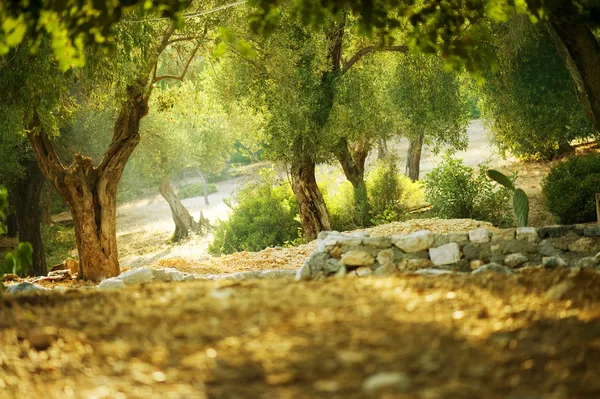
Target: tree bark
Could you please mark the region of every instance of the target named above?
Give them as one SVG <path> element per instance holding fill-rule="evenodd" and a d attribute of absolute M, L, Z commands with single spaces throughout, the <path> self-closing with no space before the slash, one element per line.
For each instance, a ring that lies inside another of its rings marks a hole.
<path fill-rule="evenodd" d="M 370 223 L 370 205 L 368 199 L 366 184 L 364 179 L 365 169 L 365 162 L 370 149 L 370 145 L 359 145 L 352 149 L 346 138 L 341 138 L 336 145 L 335 155 L 342 167 L 344 174 L 353 187 L 356 214 L 357 218 L 356 222 L 359 227 L 367 227 Z"/>
<path fill-rule="evenodd" d="M 420 170 L 420 163 L 422 151 L 424 135 L 422 133 L 414 137 L 410 141 L 407 157 L 406 169 L 408 177 L 413 181 L 419 180 Z"/>
<path fill-rule="evenodd" d="M 330 217 L 325 204 L 321 193 L 317 185 L 315 174 L 315 163 L 310 157 L 306 156 L 295 162 L 291 167 L 291 174 L 292 188 L 296 198 L 299 208 L 301 224 L 307 241 L 311 241 L 317 238 L 318 233 L 321 231 L 331 230 L 331 224 Z"/>
<path fill-rule="evenodd" d="M 209 205 L 209 201 L 208 196 L 207 182 L 203 173 L 200 170 L 200 177 L 203 185 L 203 189 L 204 195 L 205 205 Z"/>
<path fill-rule="evenodd" d="M 79 277 L 97 282 L 107 278 L 117 276 L 120 271 L 116 239 L 116 200 L 117 186 L 129 157 L 139 142 L 139 122 L 148 112 L 148 96 L 144 92 L 144 85 L 139 83 L 128 87 L 126 100 L 122 106 L 114 126 L 112 141 L 105 153 L 100 164 L 95 168 L 90 158 L 75 154 L 72 165 L 64 166 L 57 155 L 54 145 L 45 132 L 40 131 L 39 117 L 34 113 L 33 128 L 29 129 L 28 137 L 33 148 L 40 168 L 47 179 L 51 181 L 67 205 L 73 218 L 79 257 Z"/>
<path fill-rule="evenodd" d="M 16 214 L 13 210 L 12 212 L 8 214 L 6 222 L 7 237 L 14 238 L 16 238 L 18 234 L 18 225 L 17 216 Z"/>
<path fill-rule="evenodd" d="M 577 87 L 580 102 L 591 120 L 596 131 L 600 131 L 600 46 L 589 27 L 575 19 L 576 11 L 571 3 L 566 1 L 564 6 L 552 14 L 547 24 L 550 32 L 556 44 L 558 52 Z"/>
<path fill-rule="evenodd" d="M 41 232 L 41 217 L 40 198 L 45 179 L 35 160 L 28 160 L 26 166 L 26 175 L 17 181 L 15 190 L 16 198 L 15 202 L 18 230 L 19 242 L 29 242 L 33 246 L 32 264 L 29 270 L 29 275 L 34 276 L 41 276 L 47 274 L 47 268 Z"/>
<path fill-rule="evenodd" d="M 199 227 L 181 201 L 171 185 L 170 184 L 168 177 L 164 177 L 161 182 L 160 189 L 160 193 L 169 205 L 175 225 L 175 231 L 172 238 L 172 241 L 177 242 L 181 241 L 189 236 L 190 231 L 195 231 Z"/>

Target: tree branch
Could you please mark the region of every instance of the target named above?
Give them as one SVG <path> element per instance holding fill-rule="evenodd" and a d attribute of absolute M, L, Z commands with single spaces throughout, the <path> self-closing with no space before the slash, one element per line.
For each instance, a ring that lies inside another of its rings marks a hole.
<path fill-rule="evenodd" d="M 201 36 L 187 36 L 183 37 L 178 37 L 167 41 L 167 46 L 169 46 L 175 43 L 185 41 L 190 41 L 201 38 Z"/>
<path fill-rule="evenodd" d="M 196 55 L 201 45 L 200 43 L 195 46 L 195 47 L 187 61 L 181 75 L 178 76 L 174 75 L 168 75 L 154 76 L 153 78 L 153 82 L 151 83 L 156 83 L 159 81 L 167 79 L 172 79 L 182 81 L 186 74 L 188 69 Z"/>
<path fill-rule="evenodd" d="M 58 174 L 65 171 L 65 168 L 56 152 L 54 145 L 41 127 L 40 120 L 36 110 L 34 113 L 33 120 L 27 128 L 27 136 L 33 149 L 40 168 L 46 178 L 50 181 L 54 181 Z"/>
<path fill-rule="evenodd" d="M 347 72 L 351 67 L 363 57 L 368 54 L 376 52 L 381 52 L 385 51 L 394 52 L 408 52 L 408 47 L 403 45 L 401 46 L 384 46 L 380 47 L 372 46 L 368 46 L 360 49 L 348 60 L 344 62 L 343 73 Z"/>

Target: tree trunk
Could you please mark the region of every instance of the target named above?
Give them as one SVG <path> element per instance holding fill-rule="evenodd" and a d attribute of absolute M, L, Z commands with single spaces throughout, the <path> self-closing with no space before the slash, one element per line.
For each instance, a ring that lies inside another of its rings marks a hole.
<path fill-rule="evenodd" d="M 353 187 L 356 214 L 357 218 L 356 222 L 359 227 L 367 227 L 370 223 L 370 205 L 368 199 L 366 184 L 364 179 L 365 163 L 370 147 L 366 145 L 357 146 L 357 148 L 351 149 L 346 138 L 342 138 L 336 145 L 335 155 L 342 167 L 344 174 Z"/>
<path fill-rule="evenodd" d="M 424 135 L 422 133 L 414 137 L 410 141 L 407 157 L 406 169 L 408 177 L 413 181 L 419 180 L 420 170 L 420 163 L 422 151 Z"/>
<path fill-rule="evenodd" d="M 316 182 L 315 171 L 315 163 L 308 157 L 304 157 L 291 166 L 291 174 L 292 188 L 296 198 L 299 207 L 301 224 L 307 241 L 311 241 L 315 239 L 320 231 L 324 231 L 331 230 L 331 223 L 329 215 L 321 193 Z"/>
<path fill-rule="evenodd" d="M 9 213 L 7 217 L 6 223 L 7 237 L 14 238 L 16 238 L 18 234 L 18 225 L 17 216 L 15 212 L 14 211 L 10 213 Z M 1 258 L 0 261 L 2 261 Z"/>
<path fill-rule="evenodd" d="M 203 173 L 200 170 L 200 177 L 203 185 L 203 189 L 204 195 L 205 205 L 209 205 L 209 201 L 208 196 L 207 182 Z"/>
<path fill-rule="evenodd" d="M 171 213 L 175 224 L 175 231 L 171 241 L 178 242 L 188 237 L 190 231 L 194 231 L 199 227 L 183 204 L 170 184 L 168 177 L 164 177 L 161 182 L 160 189 L 160 193 L 170 206 Z"/>
<path fill-rule="evenodd" d="M 548 22 L 549 30 L 556 44 L 558 52 L 577 87 L 580 102 L 591 120 L 596 131 L 600 131 L 600 45 L 587 25 L 580 22 L 575 21 L 576 10 L 573 9 L 573 5 L 569 3 L 553 13 Z"/>
<path fill-rule="evenodd" d="M 46 261 L 41 232 L 41 217 L 40 198 L 45 179 L 35 160 L 28 160 L 26 167 L 26 175 L 16 183 L 16 199 L 15 203 L 17 220 L 19 241 L 30 243 L 33 248 L 32 265 L 29 271 L 29 275 L 36 276 L 47 275 L 47 270 Z"/>
<path fill-rule="evenodd" d="M 378 153 L 377 157 L 380 161 L 381 160 L 385 159 L 389 154 L 387 140 L 383 138 L 379 138 L 377 142 L 377 147 Z"/>
<path fill-rule="evenodd" d="M 39 116 L 35 114 L 28 136 L 36 155 L 40 168 L 48 180 L 52 182 L 72 213 L 79 257 L 79 277 L 97 282 L 107 278 L 116 276 L 120 273 L 116 237 L 116 202 L 117 186 L 129 157 L 139 142 L 139 122 L 148 112 L 148 97 L 144 93 L 144 85 L 140 84 L 127 88 L 127 99 L 123 104 L 115 123 L 112 140 L 99 165 L 95 168 L 90 158 L 75 154 L 72 165 L 64 166 L 57 155 L 54 145 L 45 132 L 40 131 Z"/>

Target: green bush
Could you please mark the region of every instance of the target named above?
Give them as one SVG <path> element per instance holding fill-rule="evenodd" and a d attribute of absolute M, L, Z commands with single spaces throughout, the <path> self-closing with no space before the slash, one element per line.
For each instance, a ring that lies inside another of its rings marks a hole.
<path fill-rule="evenodd" d="M 201 183 L 196 183 L 190 184 L 184 186 L 178 190 L 178 195 L 180 199 L 192 198 L 196 197 L 200 197 L 204 196 L 204 185 Z M 218 192 L 217 187 L 215 183 L 207 183 L 207 190 L 208 194 L 212 194 Z"/>
<path fill-rule="evenodd" d="M 298 220 L 298 207 L 289 183 L 276 184 L 274 171 L 265 170 L 260 173 L 261 179 L 247 183 L 242 189 L 233 196 L 232 203 L 232 212 L 228 220 L 219 222 L 215 228 L 214 241 L 209 245 L 208 252 L 213 255 L 227 254 L 239 251 L 258 251 L 270 246 L 284 245 L 296 241 L 299 236 L 300 224 Z"/>
<path fill-rule="evenodd" d="M 446 155 L 440 164 L 425 177 L 425 192 L 427 200 L 432 206 L 436 215 L 443 218 L 467 218 L 484 221 L 488 221 L 498 226 L 508 226 L 513 224 L 510 208 L 511 191 L 494 183 L 486 177 L 487 164 L 481 164 L 477 171 L 470 167 L 463 165 L 462 160 Z"/>
<path fill-rule="evenodd" d="M 49 267 L 61 263 L 71 256 L 71 252 L 76 248 L 76 242 L 74 229 L 71 227 L 67 227 L 56 224 L 55 225 L 42 227 L 42 240 L 44 244 L 47 263 Z"/>
<path fill-rule="evenodd" d="M 320 179 L 319 187 L 322 194 L 331 219 L 332 229 L 338 231 L 349 231 L 359 228 L 357 218 L 353 188 L 350 182 L 342 179 L 341 173 L 333 173 Z"/>
<path fill-rule="evenodd" d="M 424 196 L 420 183 L 411 181 L 407 176 L 399 173 L 395 162 L 392 159 L 379 162 L 369 173 L 366 180 L 368 196 L 371 208 L 372 220 L 372 224 L 382 224 L 400 220 L 403 215 L 409 210 L 424 202 Z"/>
<path fill-rule="evenodd" d="M 567 161 L 561 163 L 552 168 L 543 183 L 543 192 L 548 210 L 558 218 L 559 223 L 566 224 L 596 221 L 595 193 L 600 193 L 600 155 L 593 154 L 591 155 L 570 157 Z"/>

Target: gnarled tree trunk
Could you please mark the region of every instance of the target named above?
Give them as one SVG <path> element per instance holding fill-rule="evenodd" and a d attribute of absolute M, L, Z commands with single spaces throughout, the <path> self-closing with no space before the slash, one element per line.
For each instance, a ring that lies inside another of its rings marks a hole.
<path fill-rule="evenodd" d="M 420 164 L 422 152 L 423 143 L 424 135 L 421 133 L 416 136 L 410 140 L 409 149 L 408 148 L 406 167 L 407 176 L 413 181 L 419 180 L 420 170 Z"/>
<path fill-rule="evenodd" d="M 72 165 L 64 166 L 60 160 L 50 139 L 43 131 L 39 131 L 39 119 L 36 114 L 33 123 L 38 129 L 30 129 L 28 136 L 36 155 L 40 168 L 47 179 L 51 181 L 69 208 L 73 218 L 79 257 L 79 278 L 97 281 L 120 274 L 116 238 L 116 202 L 117 186 L 129 157 L 139 142 L 139 122 L 148 112 L 148 97 L 144 93 L 144 85 L 139 84 L 128 87 L 127 98 L 123 104 L 114 126 L 113 138 L 99 165 L 95 168 L 91 159 L 76 153 Z"/>
<path fill-rule="evenodd" d="M 320 231 L 331 230 L 331 224 L 330 217 L 325 204 L 321 193 L 317 185 L 315 174 L 315 162 L 309 157 L 303 157 L 291 166 L 291 178 L 292 188 L 296 198 L 299 207 L 301 224 L 307 241 L 315 240 Z"/>
<path fill-rule="evenodd" d="M 15 203 L 19 242 L 29 242 L 33 246 L 32 265 L 29 271 L 29 275 L 38 276 L 46 275 L 47 271 L 46 261 L 41 232 L 41 217 L 40 198 L 45 179 L 35 160 L 28 160 L 26 166 L 26 175 L 17 181 L 15 189 L 16 199 Z"/>
<path fill-rule="evenodd" d="M 173 219 L 175 223 L 175 231 L 172 238 L 172 241 L 177 242 L 188 237 L 190 232 L 198 230 L 200 226 L 196 223 L 177 195 L 170 183 L 168 177 L 164 177 L 161 182 L 160 189 L 160 193 L 169 205 Z"/>
<path fill-rule="evenodd" d="M 600 132 L 600 46 L 594 35 L 588 26 L 581 22 L 577 21 L 575 16 L 577 12 L 571 2 L 566 2 L 562 8 L 553 13 L 547 24 L 550 32 L 556 44 L 558 52 L 576 85 L 582 106 L 592 121 L 595 130 Z"/>
<path fill-rule="evenodd" d="M 370 145 L 359 145 L 351 148 L 346 138 L 341 138 L 336 146 L 335 155 L 341 165 L 346 178 L 349 180 L 353 187 L 357 219 L 356 221 L 359 226 L 364 227 L 370 223 L 370 205 L 368 199 L 366 184 L 364 179 L 365 169 L 365 162 L 370 149 Z"/>

